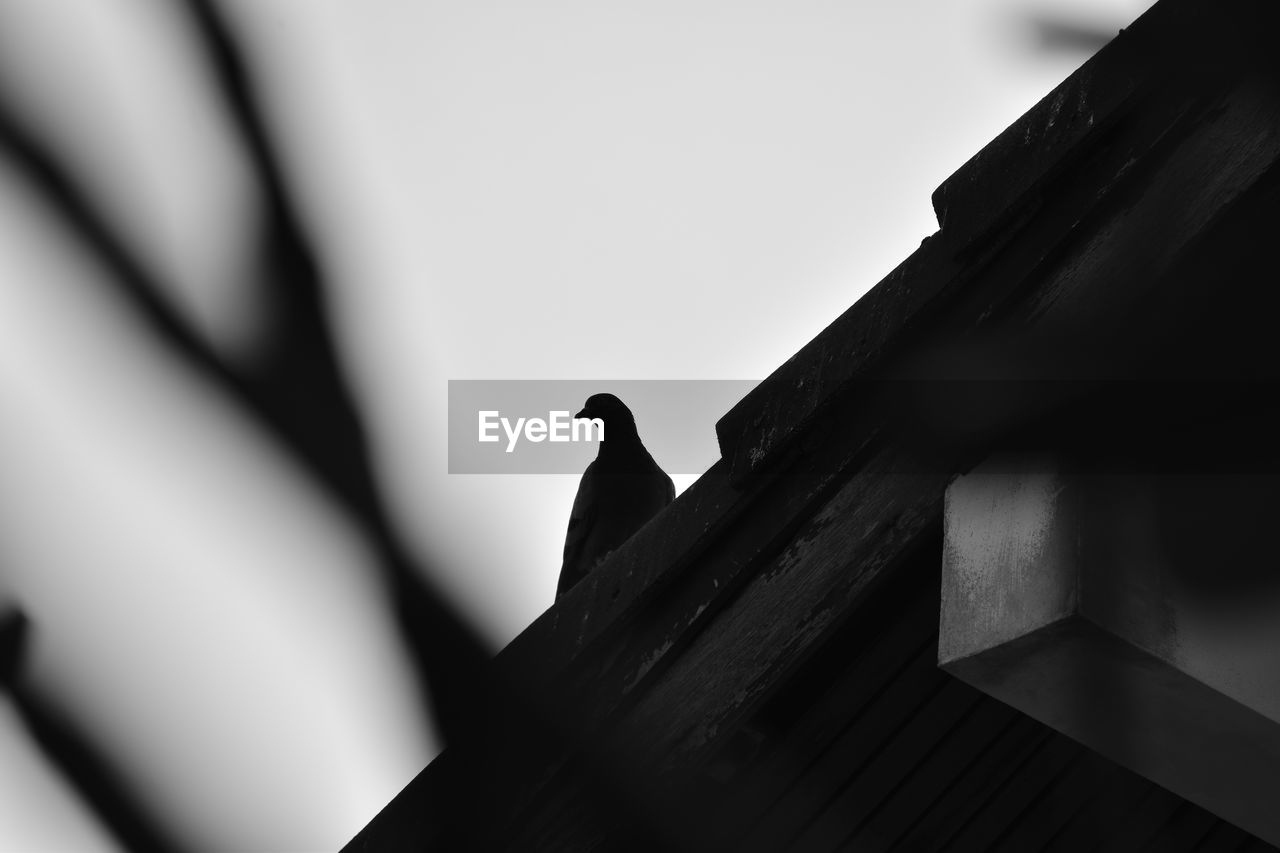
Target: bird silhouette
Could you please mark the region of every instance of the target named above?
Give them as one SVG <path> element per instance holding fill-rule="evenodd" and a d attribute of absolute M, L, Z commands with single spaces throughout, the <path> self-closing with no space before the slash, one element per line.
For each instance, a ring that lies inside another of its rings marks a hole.
<path fill-rule="evenodd" d="M 633 414 L 618 397 L 606 393 L 592 395 L 575 418 L 601 419 L 604 426 L 597 456 L 584 472 L 572 507 L 556 595 L 557 599 L 588 574 L 605 556 L 623 543 L 650 519 L 674 499 L 674 483 L 658 465 L 639 439 Z"/>

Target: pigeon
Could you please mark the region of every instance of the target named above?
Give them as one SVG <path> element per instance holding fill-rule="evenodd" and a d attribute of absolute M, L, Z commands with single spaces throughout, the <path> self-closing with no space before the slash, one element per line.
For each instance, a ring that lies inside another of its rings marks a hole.
<path fill-rule="evenodd" d="M 602 560 L 674 499 L 674 485 L 671 479 L 656 463 L 639 438 L 633 414 L 621 400 L 612 394 L 593 394 L 574 418 L 600 418 L 604 426 L 597 456 L 584 472 L 572 507 L 565 543 L 563 561 L 556 592 L 557 600 L 588 574 Z"/>

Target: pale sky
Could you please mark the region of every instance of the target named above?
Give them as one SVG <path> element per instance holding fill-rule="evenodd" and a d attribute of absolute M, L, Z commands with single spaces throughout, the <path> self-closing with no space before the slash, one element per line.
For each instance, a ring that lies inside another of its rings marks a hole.
<path fill-rule="evenodd" d="M 232 7 L 249 37 L 338 291 L 332 307 L 348 368 L 361 396 L 399 523 L 495 645 L 504 644 L 551 604 L 575 477 L 447 475 L 444 410 L 447 379 L 763 379 L 937 229 L 929 199 L 935 186 L 1085 59 L 1080 54 L 1037 52 L 1021 17 L 1030 10 L 1124 25 L 1147 5 L 1136 0 L 947 0 L 630 3 L 239 0 Z M 217 850 L 326 850 L 342 845 L 430 759 L 435 749 L 418 718 L 407 671 L 357 535 L 236 411 L 198 391 L 94 281 L 100 272 L 78 256 L 9 170 L 0 174 L 0 602 L 20 602 L 38 625 L 31 677 L 101 731 L 139 787 L 195 848 Z M 0 0 L 0 87 L 23 95 L 110 205 L 122 228 L 175 282 L 174 300 L 230 353 L 254 343 L 253 295 L 234 285 L 250 207 L 244 175 L 164 0 Z M 108 840 L 30 745 L 0 696 L 0 804 L 0 851 L 112 850 Z M 688 425 L 706 438 L 707 466 L 715 459 L 714 421 Z"/>

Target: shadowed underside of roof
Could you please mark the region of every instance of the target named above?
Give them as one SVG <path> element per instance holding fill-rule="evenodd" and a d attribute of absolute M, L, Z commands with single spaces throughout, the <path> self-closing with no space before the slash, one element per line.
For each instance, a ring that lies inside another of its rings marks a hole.
<path fill-rule="evenodd" d="M 1280 304 L 1273 239 L 1280 221 L 1280 85 L 1269 43 L 1275 15 L 1266 2 L 1163 0 L 948 180 L 934 196 L 942 230 L 730 412 L 717 425 L 723 459 L 498 656 L 488 742 L 452 745 L 351 842 L 348 849 L 731 850 L 1244 850 L 1270 849 L 1249 835 L 952 678 L 936 667 L 942 501 L 947 484 L 994 449 L 1022 443 L 1095 447 L 1174 436 L 1189 397 L 1165 410 L 1106 396 L 1097 381 L 1275 374 L 1273 319 Z M 994 384 L 1017 393 L 982 394 Z"/>
<path fill-rule="evenodd" d="M 927 541 L 895 574 L 893 582 L 870 599 L 780 691 L 731 740 L 712 762 L 712 772 L 724 776 L 718 815 L 723 849 L 750 851 L 919 850 L 1130 850 L 1272 849 L 1246 833 L 949 676 L 937 669 L 937 541 Z"/>

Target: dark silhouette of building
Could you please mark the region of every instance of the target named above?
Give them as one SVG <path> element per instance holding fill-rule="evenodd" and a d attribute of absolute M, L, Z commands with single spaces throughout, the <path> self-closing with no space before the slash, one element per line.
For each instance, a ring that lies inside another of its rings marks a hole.
<path fill-rule="evenodd" d="M 1262 514 L 1216 513 L 1210 502 L 1242 477 L 1273 477 L 1280 174 L 1280 81 L 1273 4 L 1240 0 L 1162 0 L 948 179 L 933 196 L 941 229 L 717 423 L 722 460 L 501 652 L 491 669 L 498 689 L 487 741 L 452 745 L 347 846 L 349 851 L 471 848 L 522 850 L 1261 850 L 1280 840 L 1274 815 L 1219 806 L 1276 794 L 1266 775 L 1280 746 L 1280 684 L 1248 666 L 1269 652 L 1248 640 L 1222 683 L 1206 686 L 1204 661 L 1214 659 L 1177 602 L 1204 602 L 1220 629 L 1280 610 L 1265 539 L 1277 489 L 1248 490 Z M 1055 514 L 1059 470 L 1146 482 L 1176 476 L 1219 485 L 1125 504 L 1111 486 L 1076 504 L 1083 522 Z M 1066 579 L 1050 616 L 1026 622 L 1038 605 L 1023 583 L 1056 573 Z M 1083 586 L 1078 562 L 1096 557 L 1116 567 L 1105 586 Z M 1012 497 L 971 488 L 989 471 Z M 1053 460 L 1044 467 L 1001 466 L 1000 458 Z M 973 541 L 997 541 L 989 565 Z M 1124 626 L 1157 625 L 1141 637 Z M 1101 640 L 1079 647 L 1080 630 Z"/>

